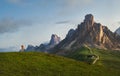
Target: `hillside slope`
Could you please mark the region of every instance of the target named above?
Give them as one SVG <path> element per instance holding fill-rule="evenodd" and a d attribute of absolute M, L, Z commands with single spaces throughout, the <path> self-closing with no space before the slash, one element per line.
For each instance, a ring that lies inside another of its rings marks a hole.
<path fill-rule="evenodd" d="M 71 51 L 71 52 L 66 54 L 65 57 L 71 58 L 77 60 L 85 62 L 92 64 L 94 61 L 94 59 L 95 61 L 98 56 L 99 58 L 96 62 L 95 64 L 97 65 L 101 65 L 105 67 L 114 69 L 119 70 L 120 68 L 119 64 L 120 66 L 120 51 L 115 51 L 107 50 L 92 48 L 83 47 L 81 48 L 80 48 L 75 51 Z"/>
<path fill-rule="evenodd" d="M 104 65 L 100 65 L 96 64 L 95 65 L 91 65 L 81 62 L 70 59 L 63 57 L 47 54 L 36 52 L 23 52 L 19 53 L 0 53 L 0 76 L 119 76 L 120 74 L 120 73 L 119 69 L 106 67 Z M 116 63 L 116 64 L 120 64 L 120 63 Z M 118 68 L 120 68 L 119 65 Z"/>

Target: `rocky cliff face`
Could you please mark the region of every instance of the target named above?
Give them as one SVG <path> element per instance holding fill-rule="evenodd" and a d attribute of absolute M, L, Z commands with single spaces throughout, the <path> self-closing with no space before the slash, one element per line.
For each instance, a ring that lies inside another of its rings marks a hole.
<path fill-rule="evenodd" d="M 54 46 L 60 42 L 60 36 L 59 38 L 56 34 L 52 34 L 51 39 L 49 43 L 49 46 L 52 46 L 50 47 Z"/>
<path fill-rule="evenodd" d="M 60 36 L 59 38 L 56 34 L 52 34 L 50 41 L 48 44 L 42 44 L 38 47 L 35 49 L 38 51 L 48 52 L 49 49 L 54 47 L 55 45 L 59 44 L 61 40 L 60 41 Z"/>
<path fill-rule="evenodd" d="M 114 32 L 117 33 L 119 36 L 120 34 L 120 27 Z"/>
<path fill-rule="evenodd" d="M 68 32 L 68 34 L 65 39 L 58 44 L 54 49 L 57 50 L 74 50 L 78 48 L 79 48 L 84 45 L 89 45 L 87 46 L 103 49 L 110 49 L 115 50 L 120 49 L 120 36 L 119 36 L 112 32 L 105 26 L 101 25 L 103 24 L 97 23 L 94 21 L 94 16 L 92 14 L 88 14 L 87 16 L 86 14 L 84 21 L 80 24 L 78 26 L 76 30 L 73 30 L 75 31 L 71 33 L 71 31 Z"/>

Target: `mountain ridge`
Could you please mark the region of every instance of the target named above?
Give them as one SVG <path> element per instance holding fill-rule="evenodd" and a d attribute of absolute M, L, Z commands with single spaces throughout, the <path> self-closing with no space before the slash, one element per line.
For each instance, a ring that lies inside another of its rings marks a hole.
<path fill-rule="evenodd" d="M 51 48 L 52 48 L 56 45 L 61 41 L 60 36 L 59 38 L 56 34 L 53 34 L 52 33 L 51 38 L 49 42 L 50 43 L 43 43 L 38 46 L 28 45 L 28 46 L 25 51 L 37 51 L 46 52 Z"/>
<path fill-rule="evenodd" d="M 78 26 L 74 31 L 73 33 L 72 31 L 70 38 L 69 36 L 70 30 L 66 36 L 66 38 L 64 39 L 57 45 L 52 49 L 51 48 L 51 52 L 54 52 L 56 50 L 58 51 L 59 49 L 59 52 L 63 52 L 63 50 L 74 50 L 83 46 L 84 46 L 84 44 L 89 46 L 90 47 L 98 48 L 103 49 L 119 50 L 120 50 L 120 36 L 116 35 L 116 33 L 114 33 L 111 31 L 105 26 L 104 26 L 100 23 L 96 23 L 94 20 L 94 16 L 91 14 L 87 14 L 85 17 L 84 21 L 80 24 L 78 24 Z"/>

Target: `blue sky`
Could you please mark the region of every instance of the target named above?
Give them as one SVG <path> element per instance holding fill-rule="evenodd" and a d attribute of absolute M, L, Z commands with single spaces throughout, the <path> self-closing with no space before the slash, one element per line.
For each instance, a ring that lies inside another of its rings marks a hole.
<path fill-rule="evenodd" d="M 83 20 L 85 15 L 90 13 L 94 15 L 95 19 L 95 21 L 107 26 L 110 30 L 115 31 L 119 26 L 120 28 L 120 8 L 119 10 L 120 4 L 120 0 L 0 0 L 0 43 L 0 51 L 4 50 L 5 51 L 19 50 L 20 49 L 20 45 L 24 45 L 27 47 L 28 44 L 37 45 L 39 45 L 44 42 L 49 41 L 51 34 L 56 34 L 62 38 L 63 39 L 66 35 L 69 29 L 72 28 L 76 28 L 78 23 L 79 25 Z"/>

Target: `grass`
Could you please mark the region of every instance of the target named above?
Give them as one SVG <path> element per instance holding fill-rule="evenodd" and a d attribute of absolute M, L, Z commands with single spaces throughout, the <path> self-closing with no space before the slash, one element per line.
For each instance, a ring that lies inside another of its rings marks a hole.
<path fill-rule="evenodd" d="M 116 51 L 104 50 L 97 49 L 93 49 L 94 53 L 95 53 L 100 56 L 100 58 L 99 63 L 103 64 L 105 67 L 110 68 L 118 69 L 119 71 L 120 67 L 119 64 L 120 66 L 120 51 Z"/>
<path fill-rule="evenodd" d="M 66 55 L 66 57 L 81 61 L 85 62 L 90 63 L 94 60 L 92 59 L 87 58 L 87 56 L 92 54 L 93 53 L 93 54 L 99 56 L 100 57 L 98 61 L 97 61 L 95 65 L 100 65 L 105 67 L 108 68 L 112 69 L 117 70 L 120 72 L 120 51 L 114 51 L 108 50 L 104 50 L 93 48 L 91 48 L 92 52 L 91 54 L 90 50 L 88 48 L 84 47 L 81 48 L 75 51 L 71 52 Z"/>
<path fill-rule="evenodd" d="M 105 61 L 110 58 L 108 56 L 106 59 L 102 59 L 102 57 L 100 62 L 99 62 L 100 64 L 102 60 L 103 65 L 94 64 L 96 65 L 90 65 L 83 62 L 78 61 L 71 59 L 59 56 L 48 54 L 37 52 L 14 52 L 10 53 L 0 53 L 0 76 L 119 76 L 120 74 L 119 68 L 119 57 L 120 57 L 118 53 L 116 53 L 118 54 L 114 57 L 114 54 L 112 54 L 113 57 L 118 59 L 114 60 L 114 62 L 113 61 L 109 61 L 113 63 L 111 63 L 112 66 L 115 61 L 116 63 L 117 62 L 115 67 L 117 68 L 110 68 L 111 67 L 107 66 L 108 62 L 107 61 Z M 99 55 L 103 53 L 100 52 L 97 52 Z M 103 57 L 107 55 L 105 54 L 104 54 Z M 110 56 L 112 56 L 111 55 L 109 52 Z M 81 54 L 83 52 L 82 50 Z M 87 55 L 87 52 L 86 53 Z"/>
<path fill-rule="evenodd" d="M 78 49 L 67 54 L 65 57 L 73 58 L 73 59 L 85 62 L 90 63 L 91 63 L 95 60 L 88 58 L 89 55 L 93 55 L 95 54 L 91 53 L 91 50 L 85 47 L 81 47 L 83 48 Z"/>

